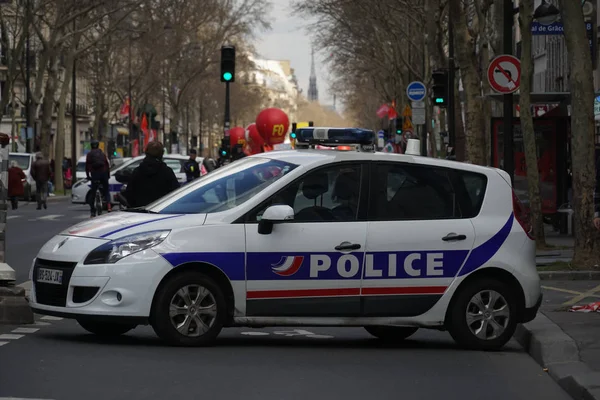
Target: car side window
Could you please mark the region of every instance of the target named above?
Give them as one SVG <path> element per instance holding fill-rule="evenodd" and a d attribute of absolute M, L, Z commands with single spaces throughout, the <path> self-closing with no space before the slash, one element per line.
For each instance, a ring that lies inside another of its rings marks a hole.
<path fill-rule="evenodd" d="M 165 164 L 175 172 L 176 174 L 181 172 L 182 170 L 182 164 L 181 160 L 177 159 L 164 159 Z"/>
<path fill-rule="evenodd" d="M 466 194 L 465 198 L 461 203 L 461 209 L 463 217 L 468 218 L 473 218 L 477 216 L 481 209 L 485 195 L 487 186 L 487 177 L 483 174 L 467 172 L 468 171 L 457 171 L 457 174 L 460 178 L 458 185 L 462 185 Z"/>
<path fill-rule="evenodd" d="M 460 209 L 457 203 L 457 197 L 455 193 L 447 170 L 413 165 L 378 164 L 374 166 L 372 177 L 376 183 L 372 188 L 369 218 L 376 220 L 427 220 L 461 218 Z"/>
<path fill-rule="evenodd" d="M 309 172 L 303 177 L 293 183 L 275 195 L 253 215 L 249 215 L 248 222 L 255 222 L 259 221 L 263 213 L 270 205 L 285 204 L 293 208 L 295 213 L 294 222 L 349 222 L 358 220 L 358 207 L 360 199 L 361 177 L 361 165 L 342 164 Z"/>
<path fill-rule="evenodd" d="M 141 164 L 142 160 L 138 160 L 125 167 L 124 167 L 123 171 L 129 172 L 131 173 Z"/>

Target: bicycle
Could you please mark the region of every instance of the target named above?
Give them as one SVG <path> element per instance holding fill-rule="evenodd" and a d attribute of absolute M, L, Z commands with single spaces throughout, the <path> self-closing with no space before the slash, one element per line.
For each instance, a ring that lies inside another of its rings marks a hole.
<path fill-rule="evenodd" d="M 95 181 L 94 183 L 97 187 L 96 191 L 94 195 L 94 209 L 96 213 L 97 217 L 101 215 L 104 209 L 104 204 L 105 200 L 103 194 L 103 186 L 101 182 L 102 181 Z"/>

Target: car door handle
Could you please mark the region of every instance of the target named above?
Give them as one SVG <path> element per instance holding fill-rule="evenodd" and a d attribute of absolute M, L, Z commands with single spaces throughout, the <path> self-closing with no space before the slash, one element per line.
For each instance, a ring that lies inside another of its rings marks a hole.
<path fill-rule="evenodd" d="M 349 251 L 358 250 L 362 247 L 361 246 L 360 244 L 353 244 L 348 242 L 344 242 L 339 245 L 335 247 L 335 250 L 340 251 Z"/>
<path fill-rule="evenodd" d="M 453 233 L 449 233 L 449 234 L 441 239 L 444 241 L 459 241 L 466 240 L 466 235 L 459 234 Z"/>

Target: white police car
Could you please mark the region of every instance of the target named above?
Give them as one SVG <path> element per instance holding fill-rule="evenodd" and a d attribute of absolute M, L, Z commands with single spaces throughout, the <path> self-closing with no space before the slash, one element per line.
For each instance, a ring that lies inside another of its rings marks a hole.
<path fill-rule="evenodd" d="M 403 340 L 420 328 L 447 329 L 459 344 L 476 349 L 498 349 L 511 338 L 517 323 L 533 319 L 541 303 L 540 283 L 535 264 L 535 249 L 525 211 L 511 189 L 508 174 L 497 169 L 423 157 L 373 152 L 374 132 L 356 129 L 302 128 L 298 132 L 298 147 L 359 143 L 359 151 L 299 150 L 266 153 L 242 159 L 215 171 L 142 209 L 116 213 L 76 225 L 53 238 L 40 250 L 32 268 L 33 287 L 30 304 L 36 313 L 74 318 L 89 332 L 107 335 L 123 334 L 139 324 L 151 324 L 158 336 L 175 345 L 204 345 L 212 343 L 224 326 L 364 326 L 368 332 L 381 339 Z"/>

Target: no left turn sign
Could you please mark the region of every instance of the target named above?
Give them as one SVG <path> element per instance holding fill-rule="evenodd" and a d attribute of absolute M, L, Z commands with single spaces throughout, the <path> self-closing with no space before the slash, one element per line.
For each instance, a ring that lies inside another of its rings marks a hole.
<path fill-rule="evenodd" d="M 494 91 L 505 94 L 509 94 L 518 90 L 520 85 L 521 73 L 520 60 L 514 56 L 506 55 L 500 55 L 491 61 L 487 73 L 489 83 Z"/>

